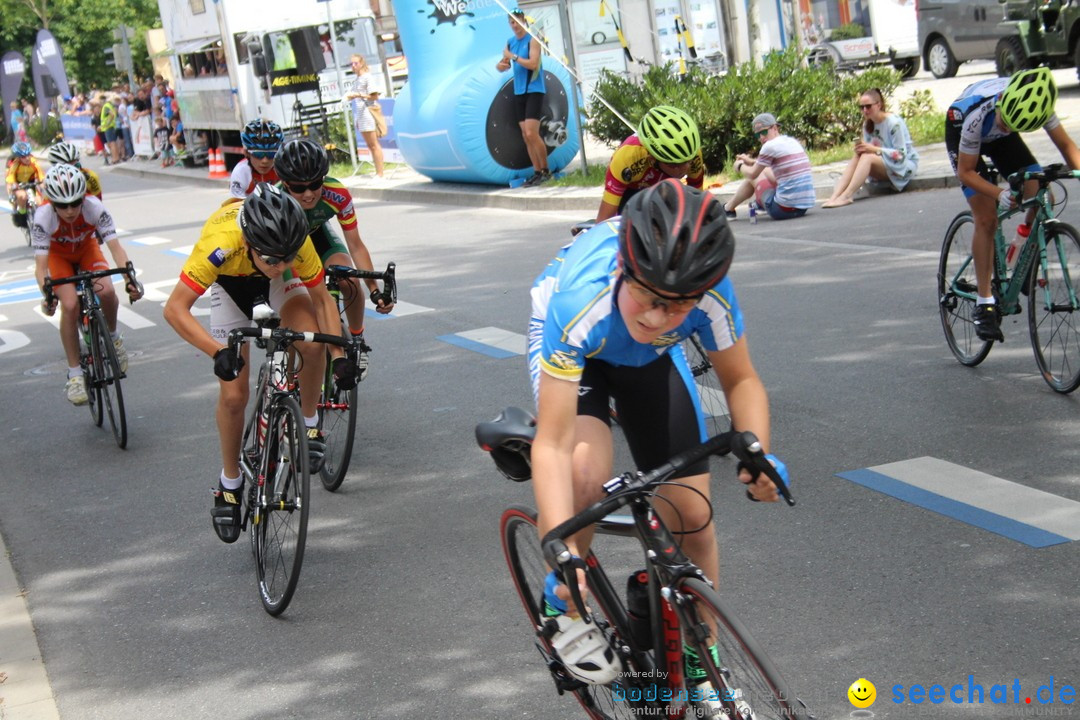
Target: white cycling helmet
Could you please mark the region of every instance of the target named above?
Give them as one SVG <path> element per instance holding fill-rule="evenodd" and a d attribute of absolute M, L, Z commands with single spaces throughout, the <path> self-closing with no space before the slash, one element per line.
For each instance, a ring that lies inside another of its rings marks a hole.
<path fill-rule="evenodd" d="M 80 160 L 80 153 L 78 147 L 73 143 L 65 141 L 61 141 L 51 146 L 48 151 L 48 158 L 51 163 L 56 164 L 78 164 Z"/>
<path fill-rule="evenodd" d="M 85 177 L 80 169 L 72 165 L 53 165 L 46 173 L 44 183 L 44 193 L 50 201 L 61 203 L 72 203 L 80 200 L 86 195 L 86 182 Z"/>
<path fill-rule="evenodd" d="M 595 622 L 586 623 L 581 618 L 573 619 L 566 615 L 561 615 L 555 619 L 559 629 L 551 638 L 552 646 L 568 672 L 576 678 L 588 684 L 601 685 L 613 682 L 618 676 L 620 664 L 612 648 L 598 628 Z"/>

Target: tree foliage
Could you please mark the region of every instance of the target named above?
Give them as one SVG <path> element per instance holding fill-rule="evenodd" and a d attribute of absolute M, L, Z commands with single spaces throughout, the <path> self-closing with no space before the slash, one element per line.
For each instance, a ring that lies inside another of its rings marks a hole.
<path fill-rule="evenodd" d="M 21 95 L 33 98 L 30 68 L 31 55 L 38 30 L 44 28 L 53 33 L 61 47 L 69 82 L 75 83 L 79 90 L 111 87 L 118 78 L 127 76 L 105 64 L 105 51 L 116 42 L 112 33 L 114 28 L 124 25 L 136 28 L 136 37 L 130 40 L 137 77 L 149 75 L 152 69 L 145 46 L 145 30 L 161 25 L 156 0 L 0 0 L 0 53 L 15 50 L 22 53 L 27 63 L 27 74 Z"/>

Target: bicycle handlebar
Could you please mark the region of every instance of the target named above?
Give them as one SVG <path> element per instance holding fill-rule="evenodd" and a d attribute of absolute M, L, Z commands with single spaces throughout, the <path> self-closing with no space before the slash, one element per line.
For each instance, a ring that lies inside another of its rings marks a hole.
<path fill-rule="evenodd" d="M 1028 180 L 1037 180 L 1042 188 L 1057 180 L 1071 178 L 1080 180 L 1080 170 L 1067 170 L 1064 164 L 1058 163 L 1047 166 L 1040 171 L 1031 172 L 1027 171 L 1019 171 L 1009 175 L 1007 179 L 1010 189 L 1014 193 L 1021 192 L 1024 182 Z"/>
<path fill-rule="evenodd" d="M 389 262 L 385 271 L 361 270 L 352 267 L 340 265 L 331 265 L 326 267 L 325 271 L 328 277 L 335 279 L 350 277 L 361 279 L 368 279 L 383 280 L 384 285 L 382 292 L 378 292 L 378 299 L 382 299 L 386 305 L 396 304 L 397 298 L 396 273 L 396 263 Z M 374 292 L 371 300 L 377 302 Z"/>
<path fill-rule="evenodd" d="M 347 352 L 354 349 L 354 344 L 351 340 L 345 339 L 338 335 L 327 334 L 318 332 L 299 332 L 281 327 L 271 328 L 245 327 L 232 329 L 229 334 L 228 343 L 229 351 L 235 354 L 245 339 L 251 338 L 274 339 L 278 344 L 287 346 L 295 342 L 316 342 L 334 345 L 344 348 Z"/>
<path fill-rule="evenodd" d="M 722 456 L 731 453 L 744 464 L 755 479 L 762 473 L 771 479 L 788 505 L 795 506 L 795 500 L 776 470 L 766 457 L 758 438 L 752 433 L 733 430 L 716 435 L 704 443 L 676 455 L 662 465 L 646 473 L 624 474 L 613 479 L 604 485 L 606 497 L 549 531 L 543 538 L 541 543 L 545 558 L 551 568 L 557 568 L 575 561 L 566 544 L 565 539 L 600 520 L 630 502 L 635 496 L 651 491 L 654 486 L 699 460 L 713 454 Z"/>
<path fill-rule="evenodd" d="M 120 274 L 126 275 L 129 283 L 138 285 L 134 265 L 129 261 L 124 268 L 113 268 L 95 271 L 81 271 L 67 277 L 58 279 L 46 277 L 44 283 L 44 294 L 47 302 L 52 303 L 55 299 L 52 288 L 59 285 L 78 283 Z"/>

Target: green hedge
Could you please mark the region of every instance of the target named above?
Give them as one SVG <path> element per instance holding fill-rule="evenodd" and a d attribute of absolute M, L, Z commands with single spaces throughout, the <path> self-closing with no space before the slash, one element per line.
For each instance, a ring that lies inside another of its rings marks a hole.
<path fill-rule="evenodd" d="M 868 88 L 880 88 L 887 98 L 901 81 L 901 75 L 889 67 L 875 67 L 858 74 L 836 72 L 831 66 L 803 67 L 801 55 L 794 49 L 768 54 L 760 68 L 746 62 L 735 66 L 726 75 L 714 76 L 692 66 L 685 76 L 675 76 L 670 65 L 651 67 L 639 81 L 604 71 L 594 90 L 631 122 L 636 123 L 649 108 L 663 104 L 682 108 L 696 119 L 702 135 L 702 149 L 706 166 L 712 173 L 724 168 L 737 153 L 755 153 L 760 145 L 750 131 L 751 120 L 759 113 L 770 112 L 777 117 L 783 132 L 799 139 L 810 149 L 826 148 L 840 143 L 849 144 L 858 136 L 862 116 L 857 104 L 858 95 Z M 615 146 L 633 132 L 600 102 L 595 100 L 589 104 L 589 117 L 586 127 L 596 138 Z"/>
<path fill-rule="evenodd" d="M 48 116 L 45 128 L 43 130 L 40 118 L 36 117 L 26 128 L 27 134 L 35 146 L 39 148 L 50 145 L 57 141 L 63 137 L 63 133 L 60 121 L 56 116 L 50 113 Z"/>

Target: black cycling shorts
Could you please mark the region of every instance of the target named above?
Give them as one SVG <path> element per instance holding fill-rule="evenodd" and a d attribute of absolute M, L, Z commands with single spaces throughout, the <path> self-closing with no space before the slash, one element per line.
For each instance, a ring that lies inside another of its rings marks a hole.
<path fill-rule="evenodd" d="M 1039 165 L 1020 134 L 1015 132 L 980 146 L 980 155 L 976 167 L 978 174 L 989 182 L 997 184 L 998 179 L 990 170 L 983 157 L 989 157 L 1000 177 L 1007 178 L 1010 174 Z M 961 134 L 961 126 L 947 122 L 945 133 L 946 150 L 955 174 L 957 169 L 958 153 Z M 972 193 L 966 186 L 962 186 L 967 197 Z"/>
<path fill-rule="evenodd" d="M 545 98 L 545 93 L 534 92 L 530 92 L 519 95 L 515 95 L 514 106 L 517 119 L 519 123 L 529 119 L 534 120 L 539 120 L 541 116 L 543 102 Z"/>
<path fill-rule="evenodd" d="M 614 398 L 618 422 L 624 432 L 636 466 L 645 472 L 657 467 L 678 453 L 700 444 L 704 432 L 695 403 L 696 391 L 687 385 L 692 382 L 688 367 L 682 374 L 669 352 L 647 365 L 640 367 L 616 366 L 597 360 L 587 360 L 579 387 L 578 414 L 597 418 L 610 426 L 610 398 Z M 709 473 L 707 457 L 672 476 L 678 478 Z"/>

